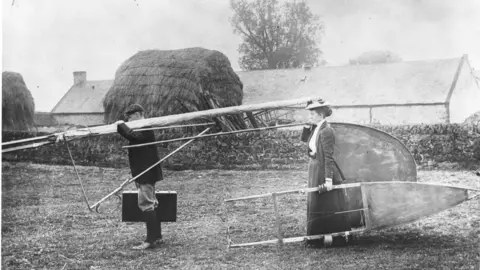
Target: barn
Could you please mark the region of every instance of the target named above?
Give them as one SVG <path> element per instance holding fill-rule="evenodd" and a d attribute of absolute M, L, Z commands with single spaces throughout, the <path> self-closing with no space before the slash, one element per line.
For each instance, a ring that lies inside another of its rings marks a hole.
<path fill-rule="evenodd" d="M 468 61 L 468 57 L 465 55 L 461 58 L 403 62 L 386 64 L 335 66 L 313 68 L 265 70 L 237 72 L 243 84 L 243 104 L 249 104 L 298 98 L 309 96 L 320 96 L 334 104 L 334 113 L 331 120 L 336 121 L 366 124 L 400 125 L 405 124 L 461 123 L 469 116 L 480 110 L 480 84 Z M 86 72 L 74 72 L 74 84 L 51 112 L 58 123 L 89 126 L 104 124 L 104 114 L 103 101 L 108 91 L 113 84 L 113 80 L 87 81 Z M 278 115 L 286 115 L 290 120 L 305 121 L 309 115 L 301 108 L 291 108 L 291 110 L 273 112 Z"/>
<path fill-rule="evenodd" d="M 87 81 L 87 73 L 84 71 L 75 71 L 73 74 L 73 85 L 66 93 L 52 110 L 51 113 L 58 125 L 66 125 L 89 126 L 102 125 L 104 122 L 104 116 L 103 99 L 110 88 L 113 82 L 112 80 L 101 80 Z"/>
<path fill-rule="evenodd" d="M 331 120 L 336 121 L 369 124 L 397 125 L 406 124 L 461 123 L 468 117 L 480 109 L 480 88 L 468 61 L 468 57 L 465 55 L 460 58 L 424 61 L 401 62 L 388 64 L 333 66 L 313 68 L 251 71 L 238 73 L 244 85 L 244 104 L 246 104 L 311 96 L 320 96 L 334 104 L 334 111 Z M 305 121 L 308 116 L 307 112 L 298 109 L 289 115 L 297 121 Z"/>

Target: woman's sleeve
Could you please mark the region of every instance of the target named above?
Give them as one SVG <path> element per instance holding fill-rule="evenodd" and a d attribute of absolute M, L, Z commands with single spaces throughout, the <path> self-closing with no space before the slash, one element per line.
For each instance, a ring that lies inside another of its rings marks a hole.
<path fill-rule="evenodd" d="M 321 145 L 323 150 L 325 163 L 325 178 L 328 178 L 333 179 L 334 169 L 335 164 L 334 161 L 334 151 L 335 139 L 334 130 L 330 127 L 326 127 L 328 128 L 324 128 L 321 132 Z"/>

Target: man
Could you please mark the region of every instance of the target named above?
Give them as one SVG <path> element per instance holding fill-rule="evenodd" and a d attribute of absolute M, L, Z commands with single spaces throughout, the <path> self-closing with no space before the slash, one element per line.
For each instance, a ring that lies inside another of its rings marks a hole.
<path fill-rule="evenodd" d="M 142 212 L 146 223 L 147 235 L 146 240 L 139 245 L 132 248 L 138 250 L 152 248 L 155 246 L 155 242 L 161 242 L 161 225 L 154 209 L 159 205 L 155 195 L 155 182 L 163 180 L 163 174 L 160 164 L 159 164 L 146 172 L 134 181 L 138 190 L 138 206 Z M 128 157 L 132 176 L 134 177 L 140 174 L 157 162 L 159 161 L 157 149 L 155 145 L 146 146 L 128 149 Z M 129 145 L 133 145 L 151 142 L 155 140 L 154 132 L 150 130 L 137 132 L 131 129 L 122 121 L 117 121 L 117 132 L 129 141 Z M 144 111 L 143 107 L 137 104 L 132 104 L 125 110 L 125 120 L 132 121 L 144 119 Z"/>

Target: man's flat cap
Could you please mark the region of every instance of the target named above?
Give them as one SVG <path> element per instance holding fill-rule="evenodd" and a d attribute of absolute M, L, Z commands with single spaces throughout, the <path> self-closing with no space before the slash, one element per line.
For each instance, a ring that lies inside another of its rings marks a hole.
<path fill-rule="evenodd" d="M 136 112 L 143 112 L 145 111 L 143 107 L 141 105 L 137 104 L 130 104 L 125 111 L 125 116 L 128 116 Z"/>

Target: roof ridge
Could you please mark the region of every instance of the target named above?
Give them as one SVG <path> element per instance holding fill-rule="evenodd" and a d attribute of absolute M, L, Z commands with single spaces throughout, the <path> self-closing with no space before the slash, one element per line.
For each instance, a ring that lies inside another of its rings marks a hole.
<path fill-rule="evenodd" d="M 392 65 L 408 63 L 428 63 L 446 61 L 451 61 L 456 60 L 460 61 L 463 57 L 463 56 L 459 57 L 451 58 L 433 59 L 415 60 L 384 63 L 361 64 L 355 65 L 350 64 L 338 65 L 330 65 L 314 67 L 309 68 L 312 70 L 316 69 L 329 68 L 334 68 L 357 67 L 367 67 L 383 65 Z M 301 70 L 305 70 L 301 67 L 297 68 L 293 68 L 271 69 L 248 70 L 244 70 L 236 71 L 236 73 L 258 72 L 275 71 L 284 71 Z"/>

